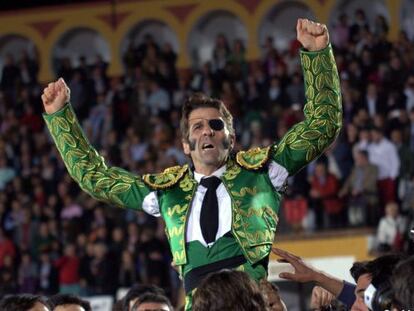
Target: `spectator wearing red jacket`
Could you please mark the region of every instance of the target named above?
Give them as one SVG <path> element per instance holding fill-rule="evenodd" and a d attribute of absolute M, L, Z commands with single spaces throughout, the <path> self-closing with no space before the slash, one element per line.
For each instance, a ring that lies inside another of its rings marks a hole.
<path fill-rule="evenodd" d="M 80 295 L 80 287 L 79 283 L 80 279 L 79 274 L 79 269 L 80 261 L 75 252 L 75 244 L 69 244 L 65 246 L 65 247 L 63 256 L 56 260 L 55 265 L 59 271 L 59 281 L 60 293 L 65 294 L 69 294 Z"/>
<path fill-rule="evenodd" d="M 15 247 L 13 243 L 5 234 L 4 230 L 0 226 L 0 268 L 4 267 L 3 266 L 3 262 L 4 258 L 8 255 L 12 257 L 14 259 L 16 252 Z"/>
<path fill-rule="evenodd" d="M 317 162 L 314 172 L 310 179 L 311 188 L 310 193 L 310 204 L 313 209 L 315 214 L 316 224 L 317 228 L 321 229 L 329 227 L 336 227 L 340 225 L 343 218 L 341 213 L 342 211 L 342 204 L 338 197 L 338 194 L 340 185 L 336 177 L 332 174 L 328 172 L 326 162 Z"/>

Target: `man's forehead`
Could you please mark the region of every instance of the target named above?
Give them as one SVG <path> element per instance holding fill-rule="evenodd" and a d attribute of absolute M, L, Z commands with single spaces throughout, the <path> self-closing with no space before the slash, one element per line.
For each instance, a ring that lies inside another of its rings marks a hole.
<path fill-rule="evenodd" d="M 56 307 L 55 307 L 54 311 L 85 311 L 85 309 L 81 306 L 77 304 L 63 304 L 65 305 L 60 305 Z"/>
<path fill-rule="evenodd" d="M 208 119 L 221 118 L 222 116 L 219 110 L 215 108 L 211 107 L 207 107 L 205 108 L 197 108 L 191 111 L 188 118 L 189 122 L 190 120 L 199 119 Z"/>
<path fill-rule="evenodd" d="M 144 302 L 138 306 L 137 311 L 169 311 L 169 309 L 168 305 L 164 303 L 150 302 Z"/>

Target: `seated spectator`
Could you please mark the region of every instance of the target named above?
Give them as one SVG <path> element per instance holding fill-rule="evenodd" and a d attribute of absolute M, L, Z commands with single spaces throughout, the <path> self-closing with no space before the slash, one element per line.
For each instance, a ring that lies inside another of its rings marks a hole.
<path fill-rule="evenodd" d="M 56 294 L 58 295 L 51 296 L 48 300 L 47 302 L 49 306 L 51 311 L 93 311 L 89 302 L 78 297 L 74 295 L 66 294 Z"/>
<path fill-rule="evenodd" d="M 315 213 L 316 219 L 316 225 L 318 229 L 323 229 L 329 227 L 337 227 L 343 221 L 341 212 L 342 210 L 342 204 L 337 195 L 339 190 L 339 183 L 336 177 L 327 171 L 327 166 L 325 162 L 319 161 L 316 165 L 313 176 L 311 176 L 310 204 Z"/>
<path fill-rule="evenodd" d="M 257 284 L 244 272 L 231 270 L 225 270 L 211 274 L 202 281 L 194 295 L 192 311 L 208 311 L 230 310 L 249 311 L 266 311 L 266 304 Z"/>
<path fill-rule="evenodd" d="M 47 295 L 55 294 L 58 290 L 59 287 L 58 274 L 57 268 L 53 264 L 49 251 L 45 249 L 41 252 L 39 260 L 38 272 L 39 278 L 39 290 L 42 294 Z"/>
<path fill-rule="evenodd" d="M 168 298 L 165 296 L 161 294 L 150 293 L 146 293 L 139 297 L 139 298 L 135 303 L 131 309 L 131 311 L 173 311 L 174 309 L 171 304 Z"/>
<path fill-rule="evenodd" d="M 339 197 L 348 196 L 348 200 L 349 204 L 348 209 L 349 224 L 356 225 L 366 224 L 374 227 L 378 223 L 379 215 L 378 205 L 377 186 L 378 171 L 376 166 L 371 164 L 368 159 L 368 153 L 364 150 L 358 150 L 355 155 L 355 164 L 350 175 L 339 193 Z"/>
<path fill-rule="evenodd" d="M 66 244 L 64 251 L 64 255 L 59 258 L 55 261 L 55 265 L 59 272 L 59 279 L 60 293 L 65 294 L 79 294 L 80 290 L 79 280 L 80 282 L 79 274 L 79 270 L 80 260 L 77 256 L 75 246 L 74 244 Z"/>
<path fill-rule="evenodd" d="M 10 256 L 14 259 L 16 252 L 15 246 L 13 242 L 6 234 L 4 229 L 0 227 L 0 268 L 4 267 L 3 266 L 3 261 L 6 256 Z"/>
<path fill-rule="evenodd" d="M 6 296 L 0 300 L 0 310 L 5 311 L 50 311 L 45 301 L 41 296 L 28 294 L 22 294 L 18 295 L 14 295 Z"/>
<path fill-rule="evenodd" d="M 5 189 L 7 183 L 8 183 L 16 176 L 16 172 L 15 171 L 12 167 L 8 165 L 6 157 L 0 154 L 0 189 L 1 191 Z"/>
<path fill-rule="evenodd" d="M 391 202 L 386 205 L 385 210 L 385 216 L 381 218 L 378 228 L 377 234 L 378 250 L 381 252 L 386 252 L 391 250 L 398 251 L 402 249 L 403 235 L 405 231 L 406 225 L 406 221 L 404 217 L 399 214 L 399 208 L 396 202 Z"/>
<path fill-rule="evenodd" d="M 385 204 L 394 201 L 396 197 L 396 179 L 398 176 L 400 165 L 400 160 L 396 146 L 389 140 L 385 137 L 383 129 L 379 127 L 376 127 L 371 130 L 371 136 L 372 140 L 368 145 L 368 153 L 370 162 L 378 167 L 378 181 L 379 193 L 381 202 Z"/>

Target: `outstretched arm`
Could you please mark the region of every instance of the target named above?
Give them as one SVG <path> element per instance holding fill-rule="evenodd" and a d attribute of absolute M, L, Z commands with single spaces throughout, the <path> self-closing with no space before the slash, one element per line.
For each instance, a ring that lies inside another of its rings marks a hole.
<path fill-rule="evenodd" d="M 42 95 L 42 99 L 45 111 L 44 118 L 54 141 L 64 161 L 70 175 L 79 185 L 82 189 L 97 199 L 109 203 L 124 207 L 136 209 L 141 209 L 142 202 L 145 196 L 150 193 L 150 189 L 142 182 L 141 177 L 131 174 L 120 168 L 114 167 L 108 168 L 103 159 L 89 143 L 82 130 L 72 108 L 69 103 L 70 97 L 70 91 L 62 78 L 55 82 L 49 83 Z"/>
<path fill-rule="evenodd" d="M 273 248 L 272 252 L 282 258 L 278 261 L 289 262 L 294 268 L 294 273 L 281 273 L 278 277 L 302 283 L 312 282 L 316 282 L 316 284 L 333 294 L 336 298 L 351 308 L 355 300 L 354 290 L 355 292 L 355 285 L 337 278 L 322 271 L 318 270 L 306 263 L 299 257 L 293 254 L 278 248 Z"/>
<path fill-rule="evenodd" d="M 305 165 L 320 155 L 335 139 L 342 125 L 342 111 L 340 90 L 338 74 L 333 54 L 332 49 L 329 43 L 329 34 L 325 25 L 313 22 L 306 19 L 299 19 L 297 23 L 297 37 L 303 46 L 305 50 L 301 50 L 300 55 L 303 69 L 307 102 L 304 108 L 305 120 L 297 124 L 290 129 L 282 139 L 279 144 L 273 147 L 273 159 L 288 170 L 289 174 L 293 175 Z"/>
<path fill-rule="evenodd" d="M 294 268 L 294 273 L 290 273 L 286 272 L 280 273 L 279 277 L 285 279 L 302 283 L 312 282 L 316 282 L 318 286 L 319 286 L 327 290 L 336 296 L 340 294 L 342 290 L 344 285 L 343 281 L 322 271 L 316 269 L 303 261 L 300 257 L 278 248 L 273 248 L 271 251 L 283 259 L 279 261 L 287 262 L 291 264 Z"/>

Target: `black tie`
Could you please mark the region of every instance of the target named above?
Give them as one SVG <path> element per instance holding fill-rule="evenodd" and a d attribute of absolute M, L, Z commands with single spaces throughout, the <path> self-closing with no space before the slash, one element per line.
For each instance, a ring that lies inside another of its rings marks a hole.
<path fill-rule="evenodd" d="M 221 181 L 218 177 L 214 176 L 210 177 L 201 179 L 200 184 L 207 188 L 202 204 L 200 218 L 200 224 L 202 233 L 205 240 L 207 244 L 214 242 L 218 229 L 219 217 L 218 206 L 218 202 L 216 192 L 217 187 L 220 185 Z"/>

